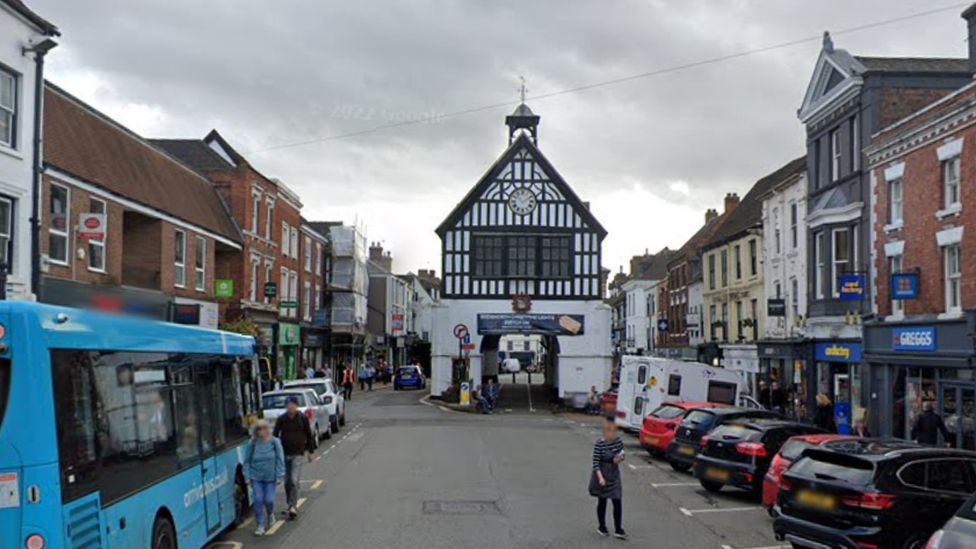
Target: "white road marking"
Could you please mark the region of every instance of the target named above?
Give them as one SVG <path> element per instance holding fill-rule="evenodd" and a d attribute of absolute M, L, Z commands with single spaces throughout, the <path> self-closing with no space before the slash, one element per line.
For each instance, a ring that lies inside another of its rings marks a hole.
<path fill-rule="evenodd" d="M 534 412 L 535 410 L 532 403 L 531 392 L 531 385 L 526 385 L 528 397 L 529 412 Z"/>
<path fill-rule="evenodd" d="M 748 549 L 788 549 L 792 546 L 788 545 L 775 545 L 771 546 L 767 546 L 757 547 L 745 548 Z M 725 544 L 727 545 L 720 545 L 721 549 L 734 549 L 733 546 Z"/>
<path fill-rule="evenodd" d="M 307 498 L 302 497 L 304 498 L 299 498 L 296 505 L 296 508 L 301 508 L 303 504 L 307 501 Z"/>
<path fill-rule="evenodd" d="M 670 487 L 700 486 L 700 483 L 696 482 L 675 482 L 671 483 L 651 483 L 651 486 L 655 488 Z"/>
<path fill-rule="evenodd" d="M 270 536 L 273 535 L 283 526 L 284 522 L 283 520 L 279 519 L 272 524 L 266 531 L 266 536 Z"/>
<path fill-rule="evenodd" d="M 632 470 L 636 470 L 641 469 L 639 470 L 653 469 L 654 467 L 650 465 L 636 465 L 628 463 L 628 467 Z"/>
<path fill-rule="evenodd" d="M 312 490 L 316 490 L 322 485 L 324 481 L 322 480 L 317 480 L 312 483 L 312 484 L 310 488 Z"/>
<path fill-rule="evenodd" d="M 687 516 L 692 516 L 695 514 L 725 512 L 732 512 L 756 510 L 763 509 L 759 506 L 744 506 L 742 507 L 714 508 L 698 509 L 691 510 L 684 507 L 679 508 L 680 511 Z"/>
<path fill-rule="evenodd" d="M 206 546 L 206 549 L 242 549 L 244 545 L 240 542 L 230 541 L 218 541 L 210 544 Z"/>

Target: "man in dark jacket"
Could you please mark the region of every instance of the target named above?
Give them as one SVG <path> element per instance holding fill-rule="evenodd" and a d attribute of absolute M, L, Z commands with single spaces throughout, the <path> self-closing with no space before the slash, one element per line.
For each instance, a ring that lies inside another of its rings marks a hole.
<path fill-rule="evenodd" d="M 297 397 L 289 396 L 286 402 L 286 412 L 277 418 L 274 429 L 273 434 L 280 439 L 284 450 L 286 467 L 285 486 L 288 518 L 293 519 L 297 518 L 297 506 L 303 457 L 311 463 L 314 444 L 313 436 L 308 419 L 298 409 Z"/>
<path fill-rule="evenodd" d="M 941 416 L 935 413 L 932 401 L 926 401 L 923 405 L 923 413 L 919 415 L 912 429 L 911 438 L 920 443 L 930 445 L 937 445 L 939 432 L 943 435 L 947 447 L 950 446 L 949 441 L 950 435 Z"/>

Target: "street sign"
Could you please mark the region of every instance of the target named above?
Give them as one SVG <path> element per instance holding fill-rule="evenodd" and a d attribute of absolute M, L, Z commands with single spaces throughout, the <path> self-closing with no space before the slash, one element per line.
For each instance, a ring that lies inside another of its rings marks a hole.
<path fill-rule="evenodd" d="M 297 308 L 298 306 L 298 302 L 293 300 L 289 300 L 287 301 L 280 301 L 279 304 L 281 308 L 286 309 Z"/>
<path fill-rule="evenodd" d="M 458 339 L 463 339 L 470 334 L 467 325 L 460 323 L 454 326 L 453 331 L 454 336 Z"/>
<path fill-rule="evenodd" d="M 265 282 L 263 290 L 264 296 L 270 298 L 277 296 L 277 283 L 273 282 Z"/>
<path fill-rule="evenodd" d="M 217 279 L 215 282 L 215 292 L 214 290 L 215 297 L 222 298 L 229 298 L 233 296 L 233 291 L 234 285 L 232 279 Z"/>
<path fill-rule="evenodd" d="M 475 344 L 472 343 L 470 334 L 466 334 L 461 340 L 461 349 L 464 350 L 470 351 L 475 349 Z"/>
<path fill-rule="evenodd" d="M 669 326 L 668 319 L 664 318 L 662 318 L 658 320 L 657 327 L 658 331 L 664 332 L 668 332 L 669 330 Z"/>
<path fill-rule="evenodd" d="M 107 218 L 105 214 L 95 213 L 79 213 L 78 234 L 81 239 L 88 240 L 102 240 L 105 239 Z"/>

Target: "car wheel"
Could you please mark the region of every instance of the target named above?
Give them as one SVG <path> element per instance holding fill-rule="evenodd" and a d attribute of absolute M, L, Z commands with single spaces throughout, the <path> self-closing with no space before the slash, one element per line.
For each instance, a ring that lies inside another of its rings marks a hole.
<path fill-rule="evenodd" d="M 917 533 L 908 537 L 908 538 L 901 546 L 902 549 L 923 549 L 925 546 L 930 536 L 929 535 Z"/>
<path fill-rule="evenodd" d="M 167 518 L 161 516 L 155 520 L 152 531 L 152 549 L 177 549 L 175 531 L 173 525 Z"/>
<path fill-rule="evenodd" d="M 691 465 L 672 461 L 669 463 L 673 470 L 684 473 L 691 469 Z"/>
<path fill-rule="evenodd" d="M 778 517 L 778 513 L 776 512 L 775 507 L 771 506 L 766 508 L 767 514 L 772 518 L 776 518 Z"/>
<path fill-rule="evenodd" d="M 328 440 L 332 438 L 331 420 L 327 425 L 326 429 L 324 433 L 324 439 Z"/>
<path fill-rule="evenodd" d="M 706 490 L 710 492 L 716 493 L 721 491 L 723 484 L 717 482 L 704 480 L 700 480 L 700 485 Z"/>
<path fill-rule="evenodd" d="M 346 417 L 344 412 L 344 410 L 339 419 L 339 422 L 340 426 L 344 426 L 346 423 Z"/>
<path fill-rule="evenodd" d="M 330 421 L 330 431 L 333 432 L 338 433 L 339 429 L 340 429 L 339 424 L 339 420 L 340 419 L 336 418 Z"/>

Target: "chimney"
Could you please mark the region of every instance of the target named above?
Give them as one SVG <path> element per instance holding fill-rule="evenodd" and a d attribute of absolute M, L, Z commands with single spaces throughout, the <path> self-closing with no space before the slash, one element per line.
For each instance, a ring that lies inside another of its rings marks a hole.
<path fill-rule="evenodd" d="M 706 224 L 718 217 L 718 213 L 717 210 L 713 209 L 708 209 L 705 213 L 705 222 Z"/>
<path fill-rule="evenodd" d="M 727 193 L 724 200 L 724 213 L 729 213 L 735 209 L 739 205 L 740 199 L 737 193 Z"/>
<path fill-rule="evenodd" d="M 961 16 L 966 20 L 967 26 L 968 48 L 969 71 L 976 74 L 976 3 L 974 3 L 963 12 Z"/>
<path fill-rule="evenodd" d="M 369 249 L 369 259 L 376 262 L 381 262 L 384 254 L 384 250 L 382 244 L 378 242 L 371 242 Z"/>

